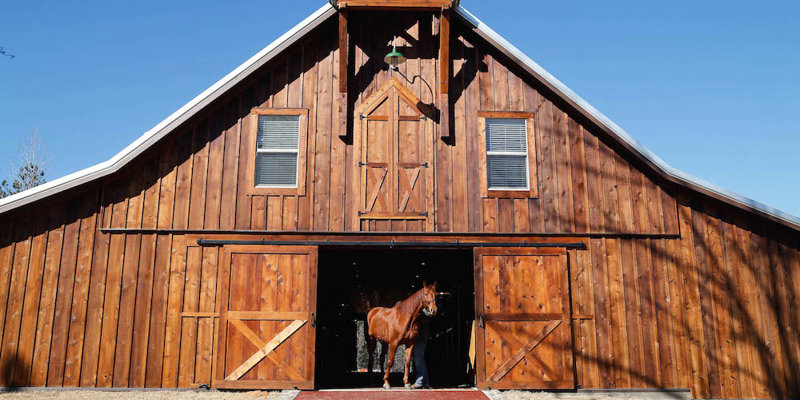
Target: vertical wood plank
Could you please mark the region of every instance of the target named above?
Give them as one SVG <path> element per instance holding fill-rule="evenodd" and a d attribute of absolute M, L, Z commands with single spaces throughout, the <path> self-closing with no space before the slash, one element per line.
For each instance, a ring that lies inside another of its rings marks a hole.
<path fill-rule="evenodd" d="M 330 220 L 328 230 L 333 231 L 343 231 L 345 224 L 345 207 L 346 201 L 345 197 L 346 189 L 346 153 L 345 143 L 339 135 L 330 134 L 330 190 L 329 194 L 330 198 L 330 211 L 329 216 Z M 332 111 L 338 108 L 338 104 L 334 106 L 332 103 L 331 117 L 331 121 L 330 125 L 332 129 L 340 125 L 339 118 L 347 114 Z M 333 82 L 337 82 L 341 79 L 339 75 L 340 71 L 336 68 L 332 68 L 332 78 Z M 334 65 L 338 65 L 340 56 L 340 52 L 337 48 L 333 54 L 333 61 Z M 344 59 L 344 64 L 348 61 Z"/>
<path fill-rule="evenodd" d="M 33 355 L 38 312 L 41 307 L 40 300 L 43 281 L 45 256 L 46 252 L 48 231 L 46 227 L 47 218 L 39 217 L 34 225 L 34 236 L 32 240 L 26 284 L 19 342 L 17 352 L 17 364 L 15 372 L 15 383 L 20 386 L 25 386 L 29 384 L 33 359 Z"/>
<path fill-rule="evenodd" d="M 631 388 L 630 378 L 631 372 L 631 366 L 628 351 L 628 340 L 627 327 L 625 315 L 624 290 L 622 266 L 622 258 L 620 240 L 614 239 L 606 239 L 606 254 L 608 269 L 608 275 L 610 314 L 611 326 L 613 330 L 612 339 L 613 380 L 615 388 Z"/>
<path fill-rule="evenodd" d="M 153 284 L 157 246 L 157 238 L 155 234 L 142 235 L 141 241 L 140 254 L 136 287 L 135 302 L 133 306 L 133 334 L 131 342 L 130 368 L 128 386 L 140 388 L 145 386 L 145 378 L 146 374 L 149 336 L 150 332 L 149 326 L 152 313 L 158 311 L 151 307 L 153 292 L 154 288 Z"/>
<path fill-rule="evenodd" d="M 685 330 L 687 329 L 692 380 L 691 385 L 693 397 L 702 397 L 708 395 L 708 384 L 705 369 L 705 361 L 703 351 L 704 341 L 702 331 L 702 317 L 700 309 L 700 295 L 698 285 L 698 278 L 695 268 L 694 235 L 693 235 L 691 210 L 683 201 L 679 209 L 681 231 L 684 236 L 681 241 L 681 262 L 679 268 L 683 285 L 683 296 L 686 302 L 685 312 L 686 316 Z"/>
<path fill-rule="evenodd" d="M 480 196 L 480 182 L 478 162 L 479 158 L 479 151 L 486 151 L 479 148 L 479 135 L 477 121 L 473 118 L 466 118 L 467 169 L 468 207 L 467 215 L 468 221 L 468 232 L 481 232 L 483 223 L 481 216 L 482 202 Z M 480 107 L 481 93 L 479 76 L 484 68 L 477 48 L 465 38 L 461 38 L 466 47 L 465 56 L 467 60 L 465 68 L 465 77 L 472 77 L 466 85 L 466 99 L 465 107 L 467 116 L 476 115 Z"/>
<path fill-rule="evenodd" d="M 162 370 L 162 387 L 176 387 L 178 378 L 178 364 L 180 355 L 181 333 L 181 319 L 180 315 L 183 305 L 184 288 L 186 273 L 186 242 L 184 236 L 176 235 L 172 237 L 172 247 L 170 265 L 168 294 L 167 301 L 167 315 Z"/>
<path fill-rule="evenodd" d="M 196 318 L 181 318 L 180 322 L 181 326 L 180 345 L 180 361 L 178 367 L 178 386 L 184 388 L 193 386 L 195 376 L 197 341 L 197 334 L 198 322 Z M 195 246 L 189 246 L 187 249 L 186 264 L 186 281 L 183 294 L 183 307 L 180 309 L 184 312 L 199 312 L 200 279 L 202 264 L 202 248 Z"/>
<path fill-rule="evenodd" d="M 173 237 L 169 235 L 157 235 L 156 240 L 156 250 L 153 280 L 153 290 L 147 354 L 147 361 L 144 387 L 161 387 L 163 364 L 164 345 L 166 329 L 166 321 L 168 310 L 169 279 Z"/>
<path fill-rule="evenodd" d="M 59 214 L 54 208 L 49 213 L 49 221 L 55 221 L 54 225 L 60 225 L 48 233 L 42 289 L 39 309 L 33 360 L 31 368 L 31 374 L 30 385 L 35 386 L 42 386 L 46 385 L 54 316 L 60 260 L 65 228 L 63 215 Z"/>
<path fill-rule="evenodd" d="M 25 213 L 18 217 L 17 230 L 17 242 L 14 247 L 13 258 L 9 263 L 10 272 L 2 279 L 8 283 L 7 297 L 3 297 L 3 325 L 0 325 L 2 336 L 2 351 L 0 355 L 0 366 L 4 369 L 0 382 L 5 386 L 15 386 L 15 369 L 28 367 L 19 364 L 17 353 L 21 333 L 20 329 L 27 276 L 29 267 L 30 253 L 32 245 L 31 228 L 29 224 L 20 223 L 29 218 L 29 214 Z"/>
<path fill-rule="evenodd" d="M 452 231 L 457 232 L 468 232 L 468 212 L 467 139 L 466 134 L 467 130 L 466 105 L 465 68 L 465 48 L 457 37 L 452 43 L 451 48 L 453 56 L 453 77 L 450 84 L 454 96 L 449 96 L 453 104 L 453 118 L 452 127 L 454 135 L 451 142 L 453 159 L 452 178 L 452 209 L 453 220 Z"/>
<path fill-rule="evenodd" d="M 557 172 L 555 154 L 555 130 L 553 117 L 554 109 L 552 103 L 548 102 L 543 102 L 537 121 L 540 147 L 539 155 L 539 159 L 541 175 L 541 190 L 540 194 L 541 210 L 541 216 L 543 223 L 543 232 L 559 232 Z"/>
<path fill-rule="evenodd" d="M 178 136 L 177 144 L 178 164 L 176 168 L 175 198 L 174 203 L 174 209 L 172 225 L 172 229 L 186 229 L 189 225 L 189 213 L 192 178 L 194 159 L 194 153 L 192 148 L 193 132 L 190 130 Z"/>
<path fill-rule="evenodd" d="M 205 210 L 203 214 L 204 225 L 204 229 L 218 229 L 220 228 L 223 168 L 226 132 L 223 127 L 225 118 L 224 105 L 211 116 L 209 131 L 209 143 L 207 174 L 206 195 Z"/>
<path fill-rule="evenodd" d="M 112 386 L 117 387 L 129 387 L 129 374 L 131 363 L 132 341 L 138 271 L 141 251 L 142 234 L 130 234 L 125 236 L 125 252 L 122 267 L 121 283 L 119 295 L 118 324 L 116 335 L 116 344 L 114 354 L 114 362 Z"/>
<path fill-rule="evenodd" d="M 218 256 L 219 250 L 216 248 L 202 248 L 202 263 L 200 280 L 201 284 L 199 303 L 199 311 L 210 313 L 215 311 L 216 305 L 216 301 L 218 265 Z M 195 362 L 195 383 L 201 382 L 211 385 L 211 366 L 212 364 L 214 325 L 215 320 L 210 318 L 202 318 L 198 320 L 197 343 L 197 352 Z"/>
<path fill-rule="evenodd" d="M 589 231 L 589 219 L 587 185 L 586 154 L 584 147 L 583 131 L 580 125 L 573 119 L 569 117 L 568 124 L 568 135 L 570 154 L 570 168 L 572 199 L 574 218 L 574 231 L 583 233 Z"/>
<path fill-rule="evenodd" d="M 591 247 L 592 273 L 594 292 L 595 317 L 598 373 L 600 387 L 612 387 L 615 383 L 612 366 L 614 361 L 612 357 L 612 343 L 614 334 L 611 329 L 611 318 L 608 263 L 608 259 L 605 239 L 592 239 L 590 243 Z"/>
<path fill-rule="evenodd" d="M 256 229 L 251 225 L 252 221 L 251 212 L 253 207 L 252 203 L 254 199 L 248 193 L 249 188 L 245 187 L 248 180 L 247 174 L 249 163 L 254 162 L 253 155 L 249 153 L 249 149 L 253 148 L 255 132 L 254 118 L 247 114 L 250 108 L 254 106 L 256 96 L 253 91 L 256 90 L 251 87 L 243 92 L 238 105 L 238 109 L 240 138 L 238 152 L 238 168 L 235 229 Z"/>
<path fill-rule="evenodd" d="M 594 233 L 604 232 L 604 227 L 603 222 L 605 218 L 603 200 L 603 187 L 601 184 L 601 174 L 600 170 L 601 166 L 599 158 L 599 146 L 597 138 L 591 132 L 583 130 L 583 137 L 586 165 L 585 163 L 587 185 L 588 211 L 588 231 Z"/>
<path fill-rule="evenodd" d="M 97 215 L 93 214 L 81 220 L 80 234 L 75 278 L 70 317 L 63 386 L 80 386 L 81 365 L 85 340 L 85 332 L 89 290 L 92 271 L 92 261 L 97 223 Z"/>
<path fill-rule="evenodd" d="M 58 280 L 58 290 L 55 299 L 56 305 L 53 323 L 47 381 L 47 386 L 61 386 L 63 382 L 67 341 L 74 283 L 81 220 L 77 216 L 77 210 L 71 213 L 68 218 L 69 222 L 65 229 Z"/>
<path fill-rule="evenodd" d="M 712 278 L 710 271 L 710 245 L 708 240 L 705 216 L 693 207 L 692 214 L 692 226 L 696 268 L 698 276 L 698 286 L 700 298 L 701 326 L 705 346 L 702 350 L 706 363 L 706 372 L 708 379 L 708 395 L 718 399 L 721 395 L 721 390 L 719 364 L 714 360 L 717 343 L 713 315 L 713 288 L 708 284 Z"/>
<path fill-rule="evenodd" d="M 570 165 L 570 143 L 568 133 L 568 127 L 569 119 L 566 113 L 554 107 L 553 110 L 554 115 L 553 124 L 553 140 L 556 180 L 555 178 L 556 188 L 557 202 L 556 225 L 559 232 L 574 232 L 575 228 L 574 223 L 575 219 L 574 214 L 572 180 Z"/>
<path fill-rule="evenodd" d="M 332 81 L 333 53 L 326 45 L 320 46 L 318 74 L 318 100 L 316 119 L 317 132 L 314 159 L 315 164 L 314 193 L 314 230 L 321 231 L 328 230 L 329 226 L 331 148 L 332 108 Z"/>
<path fill-rule="evenodd" d="M 222 165 L 222 174 L 221 179 L 222 185 L 220 203 L 221 207 L 219 228 L 225 230 L 231 230 L 235 228 L 238 199 L 237 193 L 239 180 L 238 179 L 240 135 L 240 126 L 238 118 L 238 108 L 241 95 L 237 97 L 225 104 L 223 130 L 224 128 L 224 145 Z"/>
<path fill-rule="evenodd" d="M 209 137 L 209 124 L 208 120 L 204 120 L 194 128 L 192 143 L 193 152 L 191 184 L 190 191 L 189 214 L 188 229 L 203 229 L 205 219 L 204 213 L 205 209 L 208 174 L 208 161 L 210 148 Z"/>

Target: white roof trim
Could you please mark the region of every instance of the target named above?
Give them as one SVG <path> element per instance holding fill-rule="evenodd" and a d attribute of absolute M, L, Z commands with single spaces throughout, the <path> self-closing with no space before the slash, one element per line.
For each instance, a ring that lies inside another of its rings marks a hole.
<path fill-rule="evenodd" d="M 336 13 L 336 9 L 327 3 L 319 9 L 206 90 L 148 131 L 109 160 L 0 200 L 0 214 L 13 209 L 97 179 L 110 175 L 117 171 L 205 107 L 288 47 L 293 44 L 307 33 Z"/>
<path fill-rule="evenodd" d="M 613 137 L 619 140 L 622 145 L 669 180 L 680 185 L 685 186 L 712 197 L 735 206 L 752 212 L 800 231 L 800 218 L 694 177 L 669 165 L 570 89 L 496 32 L 468 11 L 459 5 L 455 9 L 457 14 L 473 26 L 476 33 L 491 44 L 495 46 L 511 59 L 516 62 L 570 104 Z"/>
<path fill-rule="evenodd" d="M 112 158 L 94 166 L 0 200 L 0 214 L 5 212 L 91 181 L 114 173 L 224 93 L 334 14 L 336 10 L 331 4 L 327 3 L 286 33 L 147 132 Z M 618 139 L 623 146 L 669 180 L 738 207 L 752 212 L 800 231 L 800 218 L 706 182 L 674 168 L 666 163 L 531 59 L 463 7 L 459 6 L 455 8 L 458 15 L 473 26 L 476 33 L 521 66 L 612 137 Z"/>

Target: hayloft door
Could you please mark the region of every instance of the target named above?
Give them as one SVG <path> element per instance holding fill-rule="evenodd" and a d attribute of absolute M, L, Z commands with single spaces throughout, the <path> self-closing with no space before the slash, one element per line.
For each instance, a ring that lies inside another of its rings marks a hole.
<path fill-rule="evenodd" d="M 223 251 L 223 266 L 219 291 L 221 312 L 214 369 L 214 386 L 218 388 L 243 389 L 314 389 L 314 384 L 317 248 L 305 246 L 277 246 L 244 245 L 225 247 Z"/>
<path fill-rule="evenodd" d="M 565 249 L 549 248 L 476 248 L 474 252 L 476 288 L 476 314 L 478 319 L 477 338 L 477 383 L 479 388 L 506 389 L 570 389 L 575 387 L 574 379 L 570 305 L 569 298 L 567 254 Z"/>
<path fill-rule="evenodd" d="M 359 143 L 355 146 L 359 152 L 359 166 L 361 170 L 361 195 L 359 216 L 361 220 L 426 220 L 429 216 L 429 202 L 432 195 L 431 179 L 432 169 L 430 136 L 434 133 L 428 118 L 420 109 L 420 102 L 413 93 L 393 77 L 362 104 L 355 113 L 360 127 Z"/>

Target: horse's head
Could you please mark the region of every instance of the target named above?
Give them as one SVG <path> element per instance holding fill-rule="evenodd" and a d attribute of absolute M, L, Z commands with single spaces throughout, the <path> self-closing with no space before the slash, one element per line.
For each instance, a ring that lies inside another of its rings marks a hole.
<path fill-rule="evenodd" d="M 434 282 L 431 286 L 423 282 L 422 295 L 422 299 L 423 313 L 429 317 L 434 316 L 437 312 L 437 306 L 436 301 L 437 291 L 436 289 L 438 282 Z"/>

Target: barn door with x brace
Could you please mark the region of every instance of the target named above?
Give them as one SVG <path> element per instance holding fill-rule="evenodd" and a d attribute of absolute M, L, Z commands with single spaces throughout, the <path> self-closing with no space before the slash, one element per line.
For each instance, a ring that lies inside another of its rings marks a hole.
<path fill-rule="evenodd" d="M 243 389 L 313 389 L 314 385 L 317 248 L 312 246 L 278 246 L 239 245 L 224 247 L 219 295 L 221 311 L 214 371 L 214 386 L 218 388 Z"/>
<path fill-rule="evenodd" d="M 478 318 L 477 341 L 477 383 L 479 388 L 506 389 L 571 389 L 575 387 L 574 374 L 567 255 L 566 250 L 561 248 L 476 248 L 474 252 L 476 291 L 476 314 Z"/>
<path fill-rule="evenodd" d="M 432 179 L 431 146 L 429 138 L 433 133 L 429 120 L 419 107 L 421 103 L 417 97 L 396 78 L 391 78 L 356 110 L 360 132 L 355 146 L 361 170 L 361 196 L 359 216 L 361 220 L 428 220 L 432 191 Z"/>

